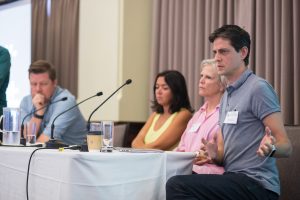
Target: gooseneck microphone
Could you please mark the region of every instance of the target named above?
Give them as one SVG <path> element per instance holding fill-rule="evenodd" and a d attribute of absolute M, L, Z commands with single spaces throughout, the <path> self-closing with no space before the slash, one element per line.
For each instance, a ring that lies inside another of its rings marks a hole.
<path fill-rule="evenodd" d="M 51 125 L 51 137 L 49 141 L 47 142 L 46 143 L 46 147 L 49 148 L 57 148 L 64 147 L 69 146 L 56 139 L 54 139 L 54 132 L 55 124 L 56 119 L 65 113 L 69 111 L 88 100 L 97 96 L 100 96 L 104 94 L 102 92 L 98 92 L 98 93 L 92 96 L 85 99 L 64 111 L 57 115 L 54 119 Z"/>
<path fill-rule="evenodd" d="M 51 105 L 61 101 L 65 101 L 69 98 L 65 97 L 64 97 L 60 99 L 52 102 L 48 102 L 50 103 L 38 109 L 31 112 L 24 116 L 24 117 L 21 124 L 21 133 L 20 144 L 24 145 L 25 147 L 26 145 L 26 139 L 24 137 L 24 122 L 26 118 L 35 113 L 38 111 L 42 110 L 42 109 L 46 108 Z"/>
<path fill-rule="evenodd" d="M 90 115 L 87 122 L 87 129 L 89 132 L 90 128 L 90 121 L 92 116 L 104 103 L 108 100 L 117 92 L 123 87 L 126 85 L 128 85 L 132 83 L 132 81 L 133 80 L 129 79 L 127 81 L 116 90 L 107 98 L 94 110 L 93 111 Z"/>

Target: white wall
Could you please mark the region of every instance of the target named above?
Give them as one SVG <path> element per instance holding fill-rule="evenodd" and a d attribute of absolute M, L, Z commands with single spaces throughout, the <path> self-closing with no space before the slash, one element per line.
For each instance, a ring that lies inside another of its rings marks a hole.
<path fill-rule="evenodd" d="M 134 121 L 144 121 L 148 118 L 149 99 L 148 101 L 149 81 L 148 75 L 149 73 L 150 50 L 151 16 L 152 4 L 151 0 L 89 0 L 80 2 L 80 11 L 79 52 L 79 85 L 78 100 L 81 100 L 96 93 L 98 91 L 103 91 L 104 95 L 98 99 L 94 99 L 84 104 L 80 107 L 85 117 L 88 118 L 89 114 L 106 98 L 129 78 L 133 80 L 132 84 L 125 87 L 114 96 L 96 112 L 92 119 L 97 120 Z"/>
<path fill-rule="evenodd" d="M 128 87 L 128 91 L 124 91 L 123 96 L 120 102 L 119 113 L 119 120 L 128 121 L 146 121 L 149 115 L 149 90 L 152 89 L 152 85 L 149 85 L 150 61 L 150 56 L 151 52 L 150 48 L 152 17 L 152 0 L 123 0 L 123 12 L 122 23 L 123 31 L 122 46 L 121 50 L 122 54 L 122 65 L 119 69 L 123 69 L 122 73 L 123 77 L 129 77 L 133 79 L 133 83 L 132 86 Z"/>
<path fill-rule="evenodd" d="M 78 100 L 83 99 L 99 91 L 103 91 L 104 95 L 102 97 L 86 103 L 81 106 L 81 110 L 83 111 L 85 117 L 87 118 L 89 114 L 98 105 L 110 94 L 112 90 L 116 88 L 118 84 L 118 53 L 119 21 L 119 9 L 120 5 L 118 0 L 89 0 L 89 1 L 80 1 L 80 20 L 79 25 L 80 29 L 79 34 L 79 83 Z M 98 121 L 101 114 L 101 119 L 117 119 L 118 115 L 118 106 L 116 101 L 110 101 L 100 109 L 101 113 L 97 112 L 94 117 Z"/>
<path fill-rule="evenodd" d="M 31 61 L 31 7 L 30 0 L 23 0 L 0 6 L 0 45 L 3 46 L 9 50 L 11 57 L 10 82 L 6 91 L 7 95 L 8 107 L 19 107 L 20 102 L 24 95 L 28 95 L 30 91 L 29 86 L 27 71 Z"/>

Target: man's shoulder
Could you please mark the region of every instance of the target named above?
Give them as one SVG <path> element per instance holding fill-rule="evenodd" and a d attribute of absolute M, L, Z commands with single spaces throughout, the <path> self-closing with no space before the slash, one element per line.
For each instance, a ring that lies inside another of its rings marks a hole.
<path fill-rule="evenodd" d="M 21 101 L 21 103 L 31 103 L 32 102 L 32 98 L 31 95 L 27 95 L 23 97 Z"/>
<path fill-rule="evenodd" d="M 1 46 L 0 47 L 0 53 L 2 54 L 6 54 L 10 52 L 5 48 Z"/>
<path fill-rule="evenodd" d="M 5 60 L 10 59 L 10 54 L 8 50 L 9 49 L 4 48 L 0 46 L 0 58 L 1 60 Z"/>
<path fill-rule="evenodd" d="M 67 97 L 69 101 L 70 100 L 75 100 L 75 96 L 67 89 L 65 89 L 59 86 L 57 86 L 57 88 L 55 92 L 53 100 L 55 100 L 59 98 Z"/>
<path fill-rule="evenodd" d="M 257 75 L 253 73 L 249 76 L 248 81 L 263 81 L 264 79 Z"/>
<path fill-rule="evenodd" d="M 252 91 L 271 89 L 274 90 L 273 86 L 266 80 L 261 77 L 258 76 L 254 74 L 253 75 L 249 77 L 249 81 L 248 84 L 251 84 Z"/>
<path fill-rule="evenodd" d="M 28 109 L 32 107 L 32 99 L 31 95 L 27 95 L 23 97 L 20 103 L 20 108 L 23 109 Z"/>

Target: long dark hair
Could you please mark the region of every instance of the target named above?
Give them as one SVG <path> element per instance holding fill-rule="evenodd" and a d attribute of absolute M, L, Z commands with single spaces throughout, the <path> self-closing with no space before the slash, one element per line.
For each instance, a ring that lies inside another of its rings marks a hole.
<path fill-rule="evenodd" d="M 179 71 L 173 70 L 167 70 L 158 74 L 156 77 L 153 88 L 154 99 L 152 107 L 153 111 L 154 111 L 158 113 L 162 113 L 164 112 L 163 107 L 162 105 L 158 104 L 155 93 L 157 79 L 160 77 L 164 77 L 165 81 L 169 87 L 172 93 L 173 97 L 171 101 L 170 110 L 171 113 L 178 112 L 181 108 L 185 108 L 191 111 L 192 112 L 193 110 L 190 104 L 190 101 L 188 95 L 185 78 L 184 77 Z"/>

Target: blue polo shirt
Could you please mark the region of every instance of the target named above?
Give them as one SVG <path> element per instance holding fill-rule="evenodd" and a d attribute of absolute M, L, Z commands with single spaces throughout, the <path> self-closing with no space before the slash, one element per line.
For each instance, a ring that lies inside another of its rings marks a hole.
<path fill-rule="evenodd" d="M 224 140 L 224 165 L 225 171 L 230 172 L 242 173 L 256 180 L 260 183 L 267 189 L 280 194 L 280 188 L 279 177 L 275 158 L 261 157 L 256 154 L 265 132 L 265 128 L 262 120 L 267 116 L 275 112 L 280 112 L 280 105 L 276 94 L 272 86 L 263 79 L 253 74 L 251 70 L 247 69 L 237 81 L 227 87 L 221 102 L 220 117 L 220 123 Z M 232 124 L 224 123 L 227 113 L 231 111 L 238 111 L 237 124 Z"/>
<path fill-rule="evenodd" d="M 73 144 L 82 144 L 87 133 L 86 126 L 86 122 L 80 111 L 78 107 L 76 107 L 58 117 L 55 121 L 54 138 L 61 140 L 65 143 L 70 145 Z M 65 101 L 62 101 L 49 105 L 44 115 L 39 133 L 43 133 L 49 137 L 51 136 L 51 125 L 55 117 L 64 111 L 70 108 L 76 104 L 76 99 L 68 90 L 57 87 L 54 93 L 51 98 L 52 103 L 53 102 L 65 97 L 69 98 Z M 32 103 L 32 96 L 28 95 L 22 99 L 20 107 L 21 109 L 21 120 L 26 115 L 34 111 L 34 107 Z M 29 121 L 32 116 L 29 116 L 25 122 Z"/>

